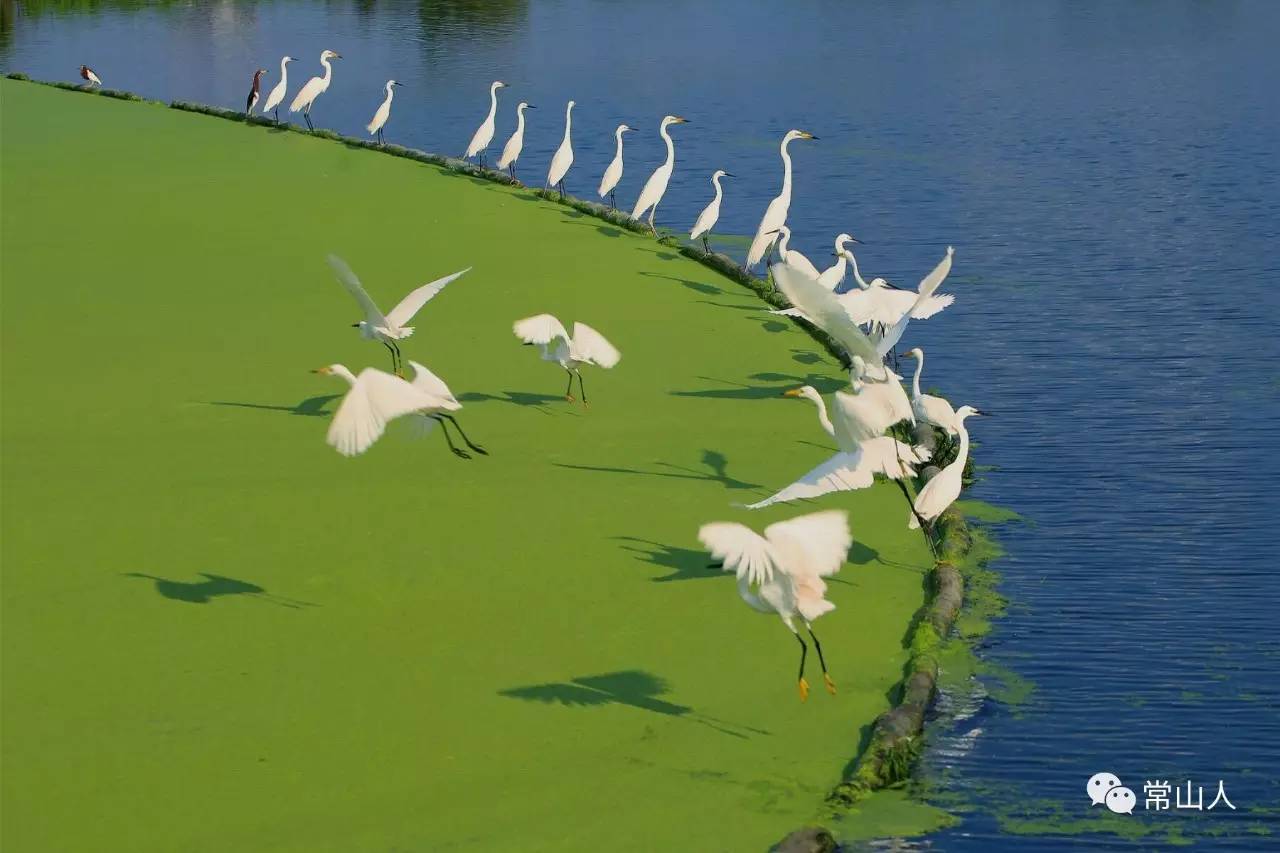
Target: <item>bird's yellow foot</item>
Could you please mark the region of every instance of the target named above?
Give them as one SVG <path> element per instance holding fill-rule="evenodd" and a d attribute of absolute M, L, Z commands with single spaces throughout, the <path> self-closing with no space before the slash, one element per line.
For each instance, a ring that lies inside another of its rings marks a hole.
<path fill-rule="evenodd" d="M 824 681 L 828 692 L 832 695 L 836 695 L 836 687 L 829 674 L 824 673 Z"/>
<path fill-rule="evenodd" d="M 570 394 L 566 394 L 564 399 L 568 402 L 572 402 L 571 403 L 575 401 L 575 398 Z"/>
<path fill-rule="evenodd" d="M 799 680 L 798 685 L 800 698 L 802 702 L 807 701 L 810 689 L 809 685 L 806 679 L 802 677 Z"/>

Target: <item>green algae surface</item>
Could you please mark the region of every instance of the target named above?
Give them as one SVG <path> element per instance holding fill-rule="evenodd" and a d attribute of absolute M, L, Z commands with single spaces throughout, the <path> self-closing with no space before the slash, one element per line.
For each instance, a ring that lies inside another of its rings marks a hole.
<path fill-rule="evenodd" d="M 0 846 L 11 850 L 194 851 L 514 850 L 762 850 L 815 816 L 904 673 L 904 634 L 921 601 L 929 554 L 893 485 L 753 514 L 734 508 L 790 481 L 830 453 L 811 406 L 778 395 L 801 382 L 834 388 L 840 373 L 809 336 L 769 315 L 753 293 L 665 247 L 513 188 L 299 134 L 5 80 L 0 83 L 0 317 L 2 339 L 0 610 L 4 669 Z M 464 462 L 449 455 L 439 434 L 419 439 L 398 424 L 362 458 L 342 459 L 323 440 L 341 383 L 307 371 L 332 362 L 387 368 L 387 354 L 349 327 L 361 316 L 324 264 L 327 252 L 342 254 L 385 308 L 417 284 L 469 265 L 475 269 L 422 310 L 404 353 L 439 373 L 466 404 L 459 421 L 491 455 Z M 795 643 L 778 620 L 752 613 L 697 549 L 696 527 L 718 518 L 762 525 L 828 506 L 848 508 L 857 542 L 829 592 L 838 609 L 816 625 L 840 691 L 797 701 Z M 563 402 L 564 375 L 513 339 L 511 321 L 543 310 L 595 325 L 624 353 L 614 371 L 586 370 L 590 410 Z M 937 819 L 896 804 L 878 818 L 875 797 L 839 827 L 855 836 Z"/>

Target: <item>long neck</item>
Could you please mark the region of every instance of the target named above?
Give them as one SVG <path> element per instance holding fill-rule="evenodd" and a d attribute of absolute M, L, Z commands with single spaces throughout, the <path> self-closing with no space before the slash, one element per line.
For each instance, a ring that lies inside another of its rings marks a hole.
<path fill-rule="evenodd" d="M 391 84 L 387 84 L 386 89 L 386 96 L 384 104 L 388 107 L 391 105 L 393 98 L 394 88 Z"/>
<path fill-rule="evenodd" d="M 623 150 L 623 135 L 624 131 L 620 128 L 615 132 L 616 140 L 616 146 L 615 159 L 621 159 Z"/>
<path fill-rule="evenodd" d="M 332 372 L 347 381 L 349 385 L 354 386 L 356 383 L 356 377 L 349 369 L 342 365 L 334 365 L 332 368 Z"/>
<path fill-rule="evenodd" d="M 788 150 L 789 139 L 785 139 L 781 145 L 780 152 L 784 167 L 784 173 L 782 189 L 780 195 L 789 202 L 792 190 L 792 162 Z"/>
<path fill-rule="evenodd" d="M 331 80 L 331 74 L 332 68 L 329 59 L 323 56 L 320 60 L 325 69 L 325 73 L 323 79 L 326 89 Z"/>
<path fill-rule="evenodd" d="M 252 87 L 252 91 L 256 93 L 260 91 L 260 83 L 261 73 L 260 71 L 256 71 L 253 78 Z"/>
<path fill-rule="evenodd" d="M 870 289 L 870 285 L 861 277 L 856 258 L 852 253 L 845 249 L 842 254 L 851 263 L 853 275 L 859 286 L 864 290 Z"/>
<path fill-rule="evenodd" d="M 665 164 L 668 169 L 672 168 L 674 163 L 674 148 L 673 141 L 668 130 L 668 126 L 664 123 L 660 128 L 660 134 L 666 143 L 667 155 Z"/>
<path fill-rule="evenodd" d="M 566 121 L 564 135 L 562 144 L 566 144 L 570 142 L 571 134 L 571 125 L 572 121 L 571 116 L 572 107 L 566 107 Z"/>
<path fill-rule="evenodd" d="M 281 81 L 284 82 L 287 80 L 287 68 L 288 60 L 282 58 L 280 65 Z"/>
<path fill-rule="evenodd" d="M 913 399 L 921 397 L 920 378 L 922 373 L 924 358 L 922 351 L 917 354 L 917 363 L 913 377 L 912 392 Z"/>
<path fill-rule="evenodd" d="M 966 463 L 970 445 L 969 435 L 962 419 L 956 426 L 958 431 L 960 440 L 959 447 L 956 458 L 949 467 L 963 469 Z"/>
<path fill-rule="evenodd" d="M 790 231 L 785 226 L 779 229 L 780 234 L 777 245 L 779 253 L 785 258 L 789 248 Z"/>
<path fill-rule="evenodd" d="M 811 398 L 818 410 L 818 417 L 820 424 L 826 433 L 834 438 L 835 432 L 833 424 L 829 417 L 827 407 L 825 402 L 821 396 L 816 396 Z"/>
<path fill-rule="evenodd" d="M 712 180 L 715 192 L 713 202 L 719 204 L 722 199 L 722 188 L 720 182 L 720 176 L 716 176 Z"/>
<path fill-rule="evenodd" d="M 518 109 L 518 119 L 517 123 L 516 134 L 519 138 L 523 136 L 525 124 L 525 109 L 522 107 Z"/>
<path fill-rule="evenodd" d="M 496 93 L 498 88 L 497 86 L 491 86 L 491 104 L 487 119 L 487 121 L 493 121 L 496 115 L 497 101 L 497 97 Z"/>

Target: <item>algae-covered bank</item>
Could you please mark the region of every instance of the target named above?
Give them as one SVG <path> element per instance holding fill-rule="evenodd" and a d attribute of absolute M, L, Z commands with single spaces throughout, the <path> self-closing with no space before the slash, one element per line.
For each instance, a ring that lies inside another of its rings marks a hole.
<path fill-rule="evenodd" d="M 763 525 L 805 510 L 780 506 L 754 515 L 733 506 L 785 483 L 829 453 L 810 407 L 779 396 L 801 382 L 835 388 L 841 373 L 810 336 L 777 320 L 742 286 L 655 242 L 513 188 L 322 139 L 7 80 L 0 83 L 3 509 L 3 848 L 15 850 L 183 851 L 520 850 L 759 850 L 824 814 L 824 801 L 895 694 L 910 655 L 904 636 L 924 601 L 931 556 L 890 484 L 825 501 L 849 510 L 857 543 L 829 593 L 839 609 L 820 624 L 839 695 L 796 699 L 794 642 L 781 625 L 741 606 L 730 578 L 709 569 L 693 533 L 715 518 Z M 475 269 L 427 306 L 404 352 L 442 375 L 464 402 L 466 429 L 491 455 L 458 461 L 438 439 L 395 431 L 359 460 L 342 459 L 323 443 L 338 386 L 307 371 L 330 362 L 385 367 L 386 353 L 348 327 L 359 317 L 323 261 L 329 251 L 345 256 L 380 300 L 463 266 Z M 624 352 L 619 368 L 589 376 L 591 409 L 564 403 L 562 376 L 511 337 L 513 319 L 542 311 L 592 322 Z M 860 802 L 854 827 L 920 828 L 894 795 Z"/>

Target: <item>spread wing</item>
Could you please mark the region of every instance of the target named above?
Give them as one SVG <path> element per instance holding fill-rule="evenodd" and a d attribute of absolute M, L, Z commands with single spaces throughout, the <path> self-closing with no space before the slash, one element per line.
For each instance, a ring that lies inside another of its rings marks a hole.
<path fill-rule="evenodd" d="M 382 435 L 389 421 L 409 413 L 434 406 L 438 401 L 398 377 L 372 368 L 366 368 L 360 374 L 340 405 L 331 423 L 327 437 L 328 443 L 345 456 L 353 456 L 364 452 Z"/>
<path fill-rule="evenodd" d="M 849 491 L 869 487 L 874 481 L 872 470 L 862 464 L 863 453 L 859 450 L 854 452 L 842 452 L 836 454 L 777 493 L 759 502 L 747 505 L 746 509 L 758 509 L 779 503 L 815 498 L 836 491 Z"/>
<path fill-rule="evenodd" d="M 816 325 L 837 341 L 852 357 L 856 356 L 872 367 L 882 364 L 883 357 L 877 353 L 875 345 L 848 314 L 835 295 L 815 279 L 807 276 L 788 264 L 780 263 L 774 265 L 771 269 L 775 281 L 786 297 Z"/>
<path fill-rule="evenodd" d="M 922 279 L 917 289 L 920 296 L 925 297 L 931 296 L 941 285 L 951 270 L 954 251 L 953 247 L 948 246 L 944 258 L 937 264 L 933 270 Z"/>
<path fill-rule="evenodd" d="M 597 331 L 583 323 L 575 322 L 573 338 L 571 348 L 574 358 L 581 361 L 587 361 L 609 369 L 620 361 L 621 353 Z"/>
<path fill-rule="evenodd" d="M 470 271 L 470 267 L 463 270 L 424 285 L 412 291 L 386 315 L 386 319 L 391 323 L 393 328 L 398 328 L 409 322 L 420 309 L 450 283 Z"/>
<path fill-rule="evenodd" d="M 861 383 L 858 393 L 839 391 L 834 394 L 831 417 L 838 436 L 842 434 L 857 442 L 883 435 L 889 427 L 903 420 L 915 421 L 908 396 L 892 377 L 887 383 L 869 382 Z"/>
<path fill-rule="evenodd" d="M 388 320 L 368 295 L 358 278 L 346 263 L 336 255 L 330 254 L 327 259 L 339 281 L 355 299 L 364 313 L 366 322 L 376 328 L 388 328 Z"/>
<path fill-rule="evenodd" d="M 446 411 L 455 411 L 461 408 L 461 404 L 457 400 L 445 382 L 423 365 L 410 359 L 408 364 L 415 370 L 415 376 L 411 383 L 413 387 L 432 397 L 437 399 L 437 407 Z"/>
<path fill-rule="evenodd" d="M 557 318 L 549 314 L 542 314 L 516 321 L 513 326 L 514 334 L 524 342 L 530 344 L 547 345 L 557 340 L 563 340 L 567 346 L 570 342 L 569 335 Z"/>
<path fill-rule="evenodd" d="M 844 510 L 828 510 L 808 514 L 770 525 L 764 532 L 765 538 L 781 552 L 802 557 L 796 560 L 788 559 L 782 568 L 794 576 L 829 576 L 834 574 L 845 564 L 852 541 L 847 514 Z"/>
<path fill-rule="evenodd" d="M 760 584 L 771 579 L 776 566 L 774 555 L 768 541 L 744 525 L 728 522 L 714 522 L 703 525 L 699 530 L 698 537 L 714 558 L 721 560 L 725 571 L 734 571 L 739 578 L 746 578 L 751 584 Z"/>

